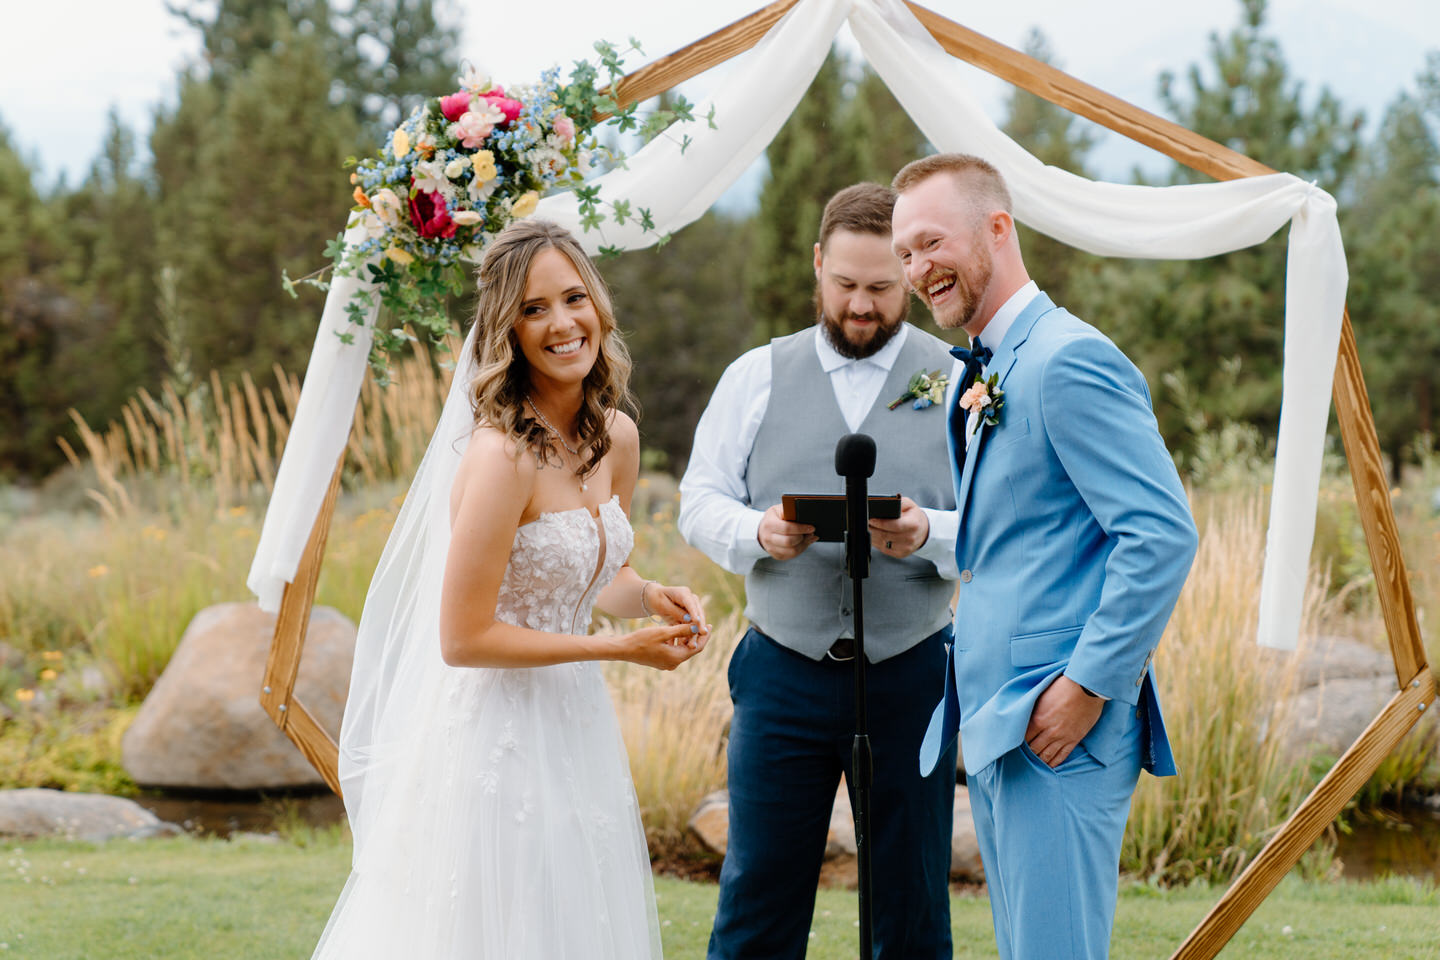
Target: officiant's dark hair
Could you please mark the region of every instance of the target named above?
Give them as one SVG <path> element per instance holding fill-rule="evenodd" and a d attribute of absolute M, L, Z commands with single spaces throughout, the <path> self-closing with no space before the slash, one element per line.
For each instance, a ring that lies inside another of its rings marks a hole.
<path fill-rule="evenodd" d="M 895 191 L 879 183 L 863 182 L 841 189 L 826 203 L 821 219 L 818 241 L 823 253 L 831 235 L 838 230 L 889 237 L 891 233 L 891 221 L 896 195 Z"/>
<path fill-rule="evenodd" d="M 1008 214 L 1013 213 L 1011 197 L 1002 175 L 992 164 L 980 157 L 958 153 L 941 153 L 922 158 L 908 164 L 897 173 L 891 184 L 894 191 L 901 193 L 938 174 L 950 174 L 971 199 L 976 215 L 982 215 L 988 211 L 1002 210 Z"/>

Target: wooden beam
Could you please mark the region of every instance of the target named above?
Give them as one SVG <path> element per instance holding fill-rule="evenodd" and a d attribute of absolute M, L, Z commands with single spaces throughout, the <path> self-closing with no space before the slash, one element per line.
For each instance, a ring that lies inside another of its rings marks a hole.
<path fill-rule="evenodd" d="M 1338 420 L 1355 491 L 1358 512 L 1365 535 L 1399 687 L 1408 686 L 1426 664 L 1426 654 L 1415 611 L 1414 600 L 1403 556 L 1386 472 L 1364 381 L 1354 335 L 1347 310 L 1344 317 L 1334 389 Z"/>
<path fill-rule="evenodd" d="M 1144 110 L 1023 53 L 962 26 L 910 0 L 905 3 L 921 23 L 949 53 L 1065 109 L 1152 148 L 1193 169 L 1221 180 L 1275 173 L 1271 168 L 1175 123 Z"/>
<path fill-rule="evenodd" d="M 293 698 L 286 713 L 285 732 L 315 769 L 320 773 L 328 786 L 338 795 L 342 795 L 338 775 L 338 747 L 335 741 L 319 724 L 307 708 L 298 700 Z"/>
<path fill-rule="evenodd" d="M 1391 700 L 1272 838 L 1175 953 L 1170 960 L 1207 960 L 1214 957 L 1362 786 L 1379 764 L 1435 702 L 1435 681 L 1427 667 Z"/>
<path fill-rule="evenodd" d="M 777 0 L 764 7 L 622 78 L 615 86 L 615 99 L 620 107 L 656 96 L 701 73 L 751 49 L 799 0 Z"/>
<path fill-rule="evenodd" d="M 260 700 L 263 709 L 297 746 L 338 794 L 338 747 L 293 695 L 331 522 L 338 497 L 344 459 L 342 451 L 292 582 L 285 587 L 266 664 Z"/>

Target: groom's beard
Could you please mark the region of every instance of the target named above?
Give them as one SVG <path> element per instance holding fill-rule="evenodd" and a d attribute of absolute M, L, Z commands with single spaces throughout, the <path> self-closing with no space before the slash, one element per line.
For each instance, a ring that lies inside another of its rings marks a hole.
<path fill-rule="evenodd" d="M 862 359 L 873 355 L 885 346 L 899 330 L 908 315 L 909 305 L 909 296 L 905 296 L 897 314 L 888 318 L 876 310 L 865 314 L 854 314 L 847 311 L 841 313 L 838 318 L 832 316 L 825 310 L 820 291 L 817 285 L 813 298 L 817 319 L 828 341 L 836 352 L 849 359 Z M 874 321 L 868 337 L 862 340 L 849 338 L 843 324 L 846 319 Z"/>

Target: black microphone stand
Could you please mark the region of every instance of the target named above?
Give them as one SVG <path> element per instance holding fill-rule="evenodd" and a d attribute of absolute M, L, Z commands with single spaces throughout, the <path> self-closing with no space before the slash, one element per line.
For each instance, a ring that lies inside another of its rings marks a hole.
<path fill-rule="evenodd" d="M 872 755 L 868 729 L 862 590 L 862 581 L 869 576 L 870 544 L 868 525 L 868 477 L 873 473 L 876 454 L 873 438 L 863 434 L 849 434 L 841 438 L 836 449 L 836 471 L 846 477 L 846 565 L 853 587 L 855 735 L 852 748 L 852 759 L 860 944 L 860 960 L 873 960 L 872 885 L 870 859 Z"/>

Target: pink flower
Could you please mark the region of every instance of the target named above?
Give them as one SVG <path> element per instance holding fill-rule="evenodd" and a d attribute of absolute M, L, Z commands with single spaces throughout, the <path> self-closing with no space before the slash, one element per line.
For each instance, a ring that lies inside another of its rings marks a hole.
<path fill-rule="evenodd" d="M 552 127 L 556 135 L 563 141 L 567 143 L 574 139 L 576 131 L 574 121 L 568 115 L 560 114 L 553 123 Z"/>
<path fill-rule="evenodd" d="M 495 127 L 504 121 L 504 115 L 489 101 L 482 99 L 475 104 L 474 108 L 464 113 L 450 129 L 450 134 L 460 140 L 465 148 L 478 149 Z"/>
<path fill-rule="evenodd" d="M 457 226 L 452 219 L 444 198 L 437 193 L 424 191 L 419 191 L 409 199 L 411 218 L 420 236 L 448 238 L 455 236 Z"/>
<path fill-rule="evenodd" d="M 451 95 L 441 98 L 440 103 L 441 110 L 446 119 L 452 122 L 458 121 L 464 113 L 470 109 L 471 94 L 467 91 L 462 90 Z"/>
<path fill-rule="evenodd" d="M 982 381 L 977 381 L 961 397 L 959 403 L 962 409 L 972 413 L 980 411 L 989 406 L 992 402 L 986 383 Z"/>
<path fill-rule="evenodd" d="M 497 88 L 485 94 L 482 98 L 490 103 L 492 107 L 502 113 L 504 117 L 503 123 L 498 123 L 495 125 L 504 125 L 512 122 L 519 116 L 523 109 L 523 105 L 520 101 L 505 97 Z"/>

